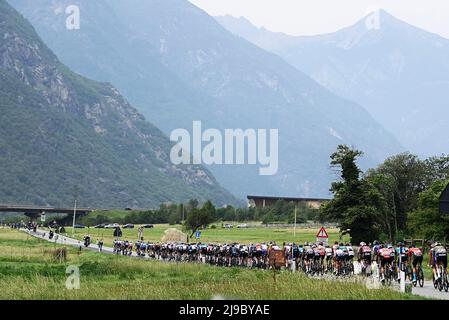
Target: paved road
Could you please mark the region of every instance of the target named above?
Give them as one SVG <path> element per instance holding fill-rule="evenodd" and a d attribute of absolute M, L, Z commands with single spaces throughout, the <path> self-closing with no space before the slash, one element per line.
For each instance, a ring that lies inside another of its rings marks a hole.
<path fill-rule="evenodd" d="M 76 247 L 82 247 L 82 250 L 88 250 L 99 251 L 97 244 L 90 244 L 89 248 L 85 248 L 83 242 L 69 237 L 63 237 L 65 236 L 55 234 L 54 238 L 50 240 L 48 237 L 48 231 L 39 230 L 35 233 L 31 231 L 25 230 L 24 231 L 34 237 L 46 240 L 53 243 L 57 243 L 66 245 L 70 245 Z M 441 292 L 435 289 L 430 281 L 426 281 L 423 288 L 419 287 L 419 284 L 417 287 L 413 287 L 412 292 L 414 294 L 430 298 L 435 299 L 449 300 L 449 293 L 445 292 Z M 114 254 L 112 247 L 103 246 L 102 253 L 110 254 Z M 134 251 L 131 257 L 138 257 Z M 145 256 L 146 260 L 150 257 Z"/>
<path fill-rule="evenodd" d="M 68 237 L 63 236 L 55 233 L 53 239 L 49 239 L 49 232 L 47 231 L 39 230 L 35 233 L 29 230 L 23 229 L 23 231 L 34 237 L 49 241 L 49 242 L 61 244 L 68 245 L 76 247 L 80 247 L 84 250 L 88 250 L 95 251 L 99 252 L 99 248 L 97 244 L 91 244 L 87 249 L 84 245 L 84 242 L 79 240 Z M 102 253 L 110 254 L 114 254 L 112 247 L 104 246 L 102 248 Z M 132 256 L 138 257 L 137 256 L 134 251 Z"/>
<path fill-rule="evenodd" d="M 449 300 L 449 292 L 444 292 L 444 290 L 441 292 L 434 288 L 434 287 L 430 280 L 426 282 L 425 281 L 423 289 L 418 286 L 413 288 L 412 291 L 413 294 L 418 294 L 416 295 L 424 296 L 429 298 L 445 300 Z"/>

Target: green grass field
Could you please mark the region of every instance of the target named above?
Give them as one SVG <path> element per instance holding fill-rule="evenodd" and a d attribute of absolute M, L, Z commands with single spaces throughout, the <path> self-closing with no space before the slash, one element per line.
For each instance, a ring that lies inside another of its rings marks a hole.
<path fill-rule="evenodd" d="M 309 278 L 301 274 L 284 271 L 278 274 L 276 286 L 273 281 L 271 272 L 267 271 L 217 267 L 184 263 L 180 264 L 151 261 L 119 256 L 102 254 L 84 249 L 79 256 L 76 249 L 68 247 L 68 262 L 54 262 L 51 253 L 57 245 L 28 236 L 24 233 L 8 229 L 0 228 L 0 299 L 210 299 L 217 295 L 228 298 L 253 299 L 384 299 L 388 300 L 399 299 L 419 299 L 418 297 L 399 293 L 388 289 L 370 290 L 363 284 L 358 283 L 334 282 Z M 80 266 L 80 290 L 69 290 L 65 288 L 66 276 L 65 272 L 68 265 Z"/>
<path fill-rule="evenodd" d="M 306 241 L 311 242 L 316 242 L 316 237 L 317 229 L 309 229 L 297 228 L 295 237 L 293 228 L 280 228 L 264 227 L 244 228 L 240 229 L 235 227 L 231 229 L 225 229 L 218 225 L 216 229 L 211 229 L 201 230 L 201 236 L 199 241 L 203 242 L 226 243 L 234 242 L 247 243 L 254 242 L 252 243 L 275 241 L 281 244 L 284 242 L 298 242 L 302 243 Z M 83 229 L 75 229 L 75 237 L 81 239 L 88 233 L 95 243 L 100 238 L 104 238 L 105 244 L 110 245 L 114 239 L 112 229 L 96 229 L 91 227 Z M 165 231 L 169 228 L 183 229 L 180 225 L 171 226 L 169 225 L 154 225 L 154 229 L 144 229 L 144 237 L 145 241 L 161 241 Z M 137 226 L 133 229 L 122 229 L 123 233 L 122 239 L 133 241 L 137 240 Z M 340 241 L 340 238 L 338 229 L 328 229 L 329 241 L 333 243 L 336 240 Z M 68 235 L 72 236 L 72 228 L 68 227 L 66 231 Z M 348 237 L 344 236 L 342 241 L 348 241 Z"/>

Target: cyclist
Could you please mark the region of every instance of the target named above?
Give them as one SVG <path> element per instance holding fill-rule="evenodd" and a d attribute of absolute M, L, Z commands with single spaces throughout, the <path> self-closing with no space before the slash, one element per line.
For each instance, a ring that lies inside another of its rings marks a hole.
<path fill-rule="evenodd" d="M 387 247 L 390 251 L 390 255 L 392 258 L 392 266 L 394 261 L 395 261 L 396 253 L 395 249 L 392 244 L 388 244 Z"/>
<path fill-rule="evenodd" d="M 91 240 L 90 236 L 88 235 L 87 234 L 84 238 L 84 243 L 85 247 L 89 247 Z"/>
<path fill-rule="evenodd" d="M 443 264 L 445 274 L 446 272 L 447 274 L 447 251 L 445 247 L 440 244 L 442 243 L 436 242 L 432 244 L 432 248 L 429 253 L 434 277 L 434 279 L 438 279 L 443 275 L 439 274 L 439 273 L 437 269 L 438 265 Z"/>
<path fill-rule="evenodd" d="M 400 281 L 400 277 L 399 276 L 401 269 L 401 263 L 404 263 L 405 265 L 405 270 L 402 271 L 404 271 L 406 270 L 406 266 L 408 261 L 408 249 L 404 244 L 403 242 L 399 242 L 397 243 L 396 254 L 396 258 L 395 256 L 396 263 L 396 267 L 398 278 L 397 280 Z"/>
<path fill-rule="evenodd" d="M 320 256 L 320 263 L 323 267 L 322 270 L 324 270 L 324 261 L 326 254 L 326 249 L 323 243 L 324 242 L 319 242 L 317 248 L 318 251 Z"/>
<path fill-rule="evenodd" d="M 150 246 L 150 245 L 142 241 L 140 244 L 139 248 L 140 250 L 140 256 L 145 257 L 146 253 Z"/>
<path fill-rule="evenodd" d="M 131 257 L 133 248 L 133 244 L 130 240 L 128 243 L 128 249 L 127 247 L 128 252 L 128 256 L 129 254 Z"/>
<path fill-rule="evenodd" d="M 305 252 L 303 244 L 299 244 L 298 247 L 298 257 L 297 261 L 298 260 L 297 266 L 299 269 L 300 265 L 301 267 L 304 261 L 304 258 Z"/>
<path fill-rule="evenodd" d="M 322 264 L 321 259 L 321 255 L 318 246 L 315 244 L 312 245 L 313 255 L 313 264 L 314 272 L 318 272 L 318 266 Z"/>
<path fill-rule="evenodd" d="M 268 252 L 268 246 L 264 241 L 261 245 L 261 253 L 262 257 L 266 258 L 265 257 L 267 256 Z"/>
<path fill-rule="evenodd" d="M 346 247 L 348 254 L 347 258 L 348 262 L 350 262 L 352 264 L 354 257 L 355 254 L 354 253 L 353 247 L 352 247 L 351 243 L 347 243 L 346 246 Z"/>
<path fill-rule="evenodd" d="M 292 244 L 291 251 L 291 258 L 295 263 L 295 269 L 296 271 L 298 267 L 299 249 L 299 248 L 296 243 L 293 242 Z"/>
<path fill-rule="evenodd" d="M 373 243 L 372 254 L 374 260 L 379 264 L 379 257 L 378 252 L 381 247 L 381 245 L 379 241 L 375 240 Z"/>
<path fill-rule="evenodd" d="M 391 245 L 385 248 L 383 245 L 380 245 L 378 249 L 378 255 L 380 263 L 380 275 L 382 283 L 385 279 L 385 275 L 384 270 L 387 264 L 391 264 L 392 263 L 394 259 L 393 250 L 391 250 Z"/>
<path fill-rule="evenodd" d="M 339 246 L 338 240 L 337 242 L 336 240 L 332 246 L 333 256 L 333 265 L 335 271 L 337 268 L 336 251 L 338 250 Z"/>
<path fill-rule="evenodd" d="M 103 245 L 104 243 L 103 239 L 100 239 L 98 242 L 98 246 L 99 252 L 102 252 Z"/>
<path fill-rule="evenodd" d="M 312 247 L 313 246 L 310 246 L 308 242 L 305 242 L 304 245 L 304 261 L 305 269 L 306 273 L 310 272 L 311 268 L 311 264 L 314 258 L 314 251 Z"/>
<path fill-rule="evenodd" d="M 346 247 L 343 243 L 340 243 L 335 252 L 336 264 L 335 273 L 338 274 L 340 273 L 341 267 L 342 262 L 346 261 L 348 256 L 348 253 Z"/>
<path fill-rule="evenodd" d="M 413 270 L 413 278 L 412 282 L 415 283 L 417 282 L 416 273 L 417 266 L 422 264 L 423 260 L 423 255 L 422 251 L 413 244 L 409 246 L 408 255 L 408 259 L 410 265 L 411 263 Z"/>
<path fill-rule="evenodd" d="M 361 242 L 359 245 L 358 253 L 357 254 L 358 262 L 362 264 L 362 268 L 368 276 L 371 272 L 371 268 L 370 270 L 372 258 L 371 253 L 371 248 L 365 242 Z"/>
<path fill-rule="evenodd" d="M 330 264 L 333 258 L 333 252 L 332 248 L 328 245 L 327 244 L 325 248 L 326 264 L 326 270 L 324 271 L 328 272 L 329 267 L 333 267 Z"/>
<path fill-rule="evenodd" d="M 293 257 L 292 248 L 292 244 L 283 242 L 283 246 L 286 262 L 286 267 L 290 267 L 292 264 L 294 258 Z"/>

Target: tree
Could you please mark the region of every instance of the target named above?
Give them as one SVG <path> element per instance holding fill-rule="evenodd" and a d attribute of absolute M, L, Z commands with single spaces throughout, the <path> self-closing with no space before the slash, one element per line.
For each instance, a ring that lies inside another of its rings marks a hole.
<path fill-rule="evenodd" d="M 430 187 L 435 181 L 449 180 L 449 155 L 443 155 L 439 157 L 431 157 L 425 160 L 424 162 L 426 169 L 426 186 Z"/>
<path fill-rule="evenodd" d="M 210 200 L 207 200 L 203 205 L 201 209 L 203 211 L 204 211 L 211 220 L 216 221 L 216 209 L 215 207 Z"/>
<path fill-rule="evenodd" d="M 398 232 L 398 227 L 395 201 L 394 196 L 395 186 L 395 182 L 393 177 L 389 175 L 379 173 L 374 170 L 369 170 L 365 180 L 370 186 L 367 190 L 371 193 L 368 199 L 371 199 L 371 203 L 377 210 L 379 220 L 382 225 L 382 228 L 385 232 L 390 242 L 394 241 Z"/>
<path fill-rule="evenodd" d="M 375 170 L 375 172 L 392 177 L 394 184 L 394 198 L 398 228 L 400 230 L 404 230 L 406 227 L 407 213 L 416 209 L 418 205 L 418 201 L 419 193 L 426 189 L 426 182 L 428 179 L 426 167 L 425 163 L 416 156 L 409 153 L 403 153 L 389 158 Z"/>
<path fill-rule="evenodd" d="M 417 209 L 408 214 L 408 219 L 407 230 L 412 237 L 421 237 L 425 239 L 445 240 L 449 238 L 449 216 L 441 215 L 439 211 L 439 197 L 446 187 L 449 181 L 439 180 L 433 183 L 430 188 L 419 194 L 419 204 Z"/>
<path fill-rule="evenodd" d="M 331 166 L 335 168 L 336 166 L 341 172 L 341 177 L 344 182 L 349 185 L 353 183 L 358 182 L 359 178 L 361 172 L 356 163 L 356 159 L 361 156 L 363 156 L 363 152 L 358 150 L 352 149 L 345 145 L 339 145 L 336 152 L 331 155 Z"/>
<path fill-rule="evenodd" d="M 378 213 L 375 205 L 379 195 L 377 191 L 370 183 L 360 178 L 361 171 L 358 167 L 356 161 L 363 154 L 360 150 L 351 149 L 345 145 L 340 145 L 335 153 L 331 155 L 331 165 L 335 168 L 339 168 L 341 180 L 333 183 L 331 189 L 335 197 L 324 206 L 322 211 L 324 216 L 329 220 L 338 222 L 342 234 L 349 234 L 354 242 L 366 241 L 372 241 L 378 238 L 380 231 Z"/>
<path fill-rule="evenodd" d="M 211 202 L 207 201 L 202 207 L 201 209 L 193 208 L 188 211 L 186 219 L 184 223 L 184 229 L 192 233 L 190 235 L 191 238 L 198 229 L 207 227 L 208 224 L 214 222 L 215 214 L 215 208 Z"/>
<path fill-rule="evenodd" d="M 199 204 L 199 201 L 196 199 L 190 199 L 187 205 L 186 204 L 186 209 L 189 210 L 198 208 Z"/>

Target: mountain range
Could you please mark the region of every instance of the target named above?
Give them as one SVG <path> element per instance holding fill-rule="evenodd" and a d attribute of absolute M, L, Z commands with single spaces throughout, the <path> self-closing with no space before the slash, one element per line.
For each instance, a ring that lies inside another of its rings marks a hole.
<path fill-rule="evenodd" d="M 212 165 L 208 167 L 222 185 L 240 198 L 248 194 L 296 196 L 329 196 L 329 186 L 334 176 L 329 164 L 329 157 L 339 144 L 344 143 L 364 150 L 367 154 L 361 164 L 365 168 L 382 162 L 384 158 L 404 149 L 394 136 L 373 119 L 363 107 L 331 92 L 277 56 L 229 32 L 204 11 L 185 0 L 134 0 L 130 1 L 110 0 L 9 0 L 34 26 L 41 37 L 63 62 L 75 71 L 94 80 L 107 81 L 116 86 L 132 104 L 167 135 L 177 128 L 191 129 L 193 120 L 202 120 L 203 128 L 228 129 L 279 129 L 279 171 L 273 176 L 260 176 L 256 165 Z M 67 30 L 65 26 L 65 7 L 76 4 L 80 10 L 81 22 L 79 30 Z"/>
<path fill-rule="evenodd" d="M 438 35 L 428 32 L 398 19 L 382 9 L 368 15 L 353 25 L 333 33 L 313 36 L 292 36 L 282 33 L 272 32 L 264 28 L 259 28 L 243 17 L 237 18 L 230 16 L 216 17 L 218 21 L 231 32 L 262 48 L 278 55 L 290 64 L 308 75 L 322 85 L 338 95 L 356 102 L 367 109 L 379 123 L 395 135 L 408 150 L 421 156 L 429 156 L 448 152 L 449 139 L 447 135 L 446 123 L 449 116 L 448 100 L 449 96 L 449 40 Z"/>
<path fill-rule="evenodd" d="M 1 203 L 15 203 L 36 205 L 71 206 L 76 198 L 80 206 L 101 207 L 130 207 L 145 208 L 159 206 L 161 202 L 184 201 L 193 198 L 204 200 L 211 199 L 218 205 L 240 203 L 237 199 L 219 185 L 210 172 L 202 166 L 174 165 L 170 162 L 169 155 L 172 144 L 166 135 L 150 123 L 109 83 L 97 82 L 78 75 L 65 66 L 41 40 L 31 25 L 4 0 L 0 0 L 0 172 L 1 177 L 0 198 Z"/>

